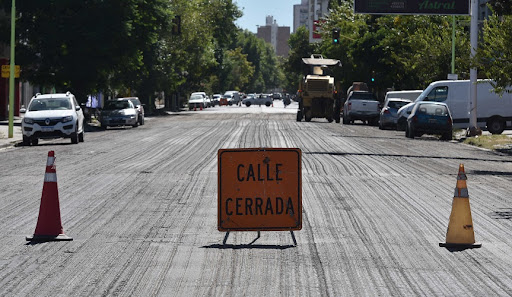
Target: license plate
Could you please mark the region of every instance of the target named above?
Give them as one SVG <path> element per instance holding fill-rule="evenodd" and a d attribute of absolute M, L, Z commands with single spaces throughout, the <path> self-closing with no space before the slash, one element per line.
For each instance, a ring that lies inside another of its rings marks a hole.
<path fill-rule="evenodd" d="M 42 132 L 53 132 L 54 130 L 54 128 L 52 127 L 41 127 Z"/>
<path fill-rule="evenodd" d="M 435 119 L 429 119 L 429 123 L 437 123 L 437 120 Z"/>

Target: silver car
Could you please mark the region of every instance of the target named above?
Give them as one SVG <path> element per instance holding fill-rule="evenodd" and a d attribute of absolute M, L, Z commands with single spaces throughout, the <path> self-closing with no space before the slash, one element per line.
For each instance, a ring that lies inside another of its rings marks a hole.
<path fill-rule="evenodd" d="M 400 108 L 412 102 L 408 99 L 398 98 L 389 98 L 385 103 L 380 113 L 379 122 L 379 129 L 391 128 L 396 129 L 398 117 L 397 113 Z"/>
<path fill-rule="evenodd" d="M 101 122 L 101 128 L 105 129 L 110 126 L 127 126 L 138 127 L 139 123 L 138 115 L 138 111 L 130 100 L 124 99 L 119 99 L 117 100 L 110 100 L 105 102 L 105 105 L 101 111 L 100 124 Z"/>

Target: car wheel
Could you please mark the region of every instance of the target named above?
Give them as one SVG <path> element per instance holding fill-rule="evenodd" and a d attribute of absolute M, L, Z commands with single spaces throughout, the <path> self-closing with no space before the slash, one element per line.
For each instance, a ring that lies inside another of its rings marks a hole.
<path fill-rule="evenodd" d="M 38 138 L 31 138 L 31 145 L 36 146 L 38 145 Z"/>
<path fill-rule="evenodd" d="M 343 117 L 342 123 L 345 124 L 349 124 L 349 123 L 348 119 L 344 116 Z"/>
<path fill-rule="evenodd" d="M 488 121 L 487 126 L 488 131 L 492 134 L 501 134 L 504 130 L 504 126 L 505 128 L 504 122 L 499 118 L 493 118 Z"/>
<path fill-rule="evenodd" d="M 78 134 L 78 141 L 80 142 L 84 142 L 84 131 L 82 131 L 82 132 Z"/>
<path fill-rule="evenodd" d="M 406 126 L 406 137 L 413 139 L 415 135 L 415 132 L 413 128 L 408 126 Z"/>
<path fill-rule="evenodd" d="M 331 123 L 333 122 L 333 118 L 332 117 L 328 117 L 327 120 L 330 124 Z"/>
<path fill-rule="evenodd" d="M 451 132 L 447 132 L 443 134 L 442 133 L 441 140 L 452 140 L 452 132 L 450 131 Z"/>
<path fill-rule="evenodd" d="M 267 101 L 265 104 L 268 108 L 269 107 L 271 106 L 271 103 Z"/>
<path fill-rule="evenodd" d="M 78 127 L 78 122 L 76 125 L 75 132 L 72 133 L 70 139 L 71 137 L 71 143 L 74 144 L 78 144 L 79 140 L 78 131 L 77 133 Z"/>
<path fill-rule="evenodd" d="M 139 123 L 140 125 L 144 125 L 144 117 L 142 114 L 140 117 Z"/>
<path fill-rule="evenodd" d="M 132 126 L 134 128 L 138 127 L 139 125 L 139 121 L 138 118 Z"/>
<path fill-rule="evenodd" d="M 247 102 L 244 104 L 248 107 L 252 106 L 251 105 L 251 102 Z"/>
<path fill-rule="evenodd" d="M 301 122 L 303 117 L 303 114 L 301 110 L 298 110 L 297 113 L 296 121 L 299 122 Z"/>
<path fill-rule="evenodd" d="M 22 142 L 23 146 L 30 146 L 31 144 L 30 138 L 26 136 L 23 136 L 23 138 Z"/>

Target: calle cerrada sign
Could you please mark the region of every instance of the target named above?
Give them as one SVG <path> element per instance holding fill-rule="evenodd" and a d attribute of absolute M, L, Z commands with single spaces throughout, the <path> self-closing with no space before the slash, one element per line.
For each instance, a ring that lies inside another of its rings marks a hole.
<path fill-rule="evenodd" d="M 302 226 L 302 201 L 301 150 L 289 148 L 251 148 L 247 149 L 222 149 L 218 151 L 218 231 L 285 231 L 300 230 Z"/>
<path fill-rule="evenodd" d="M 413 14 L 424 15 L 428 14 L 443 15 L 469 15 L 470 9 L 469 0 L 354 0 L 354 9 L 355 13 L 374 14 Z"/>

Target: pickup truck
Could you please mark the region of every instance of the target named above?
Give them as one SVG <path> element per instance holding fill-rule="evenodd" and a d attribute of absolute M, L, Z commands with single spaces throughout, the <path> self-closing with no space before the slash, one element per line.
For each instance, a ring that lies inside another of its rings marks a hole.
<path fill-rule="evenodd" d="M 380 114 L 380 104 L 372 93 L 367 91 L 353 91 L 349 93 L 349 94 L 344 104 L 343 113 L 343 124 L 351 124 L 356 120 L 360 120 L 364 122 L 367 122 L 371 125 L 378 125 L 379 118 Z"/>

